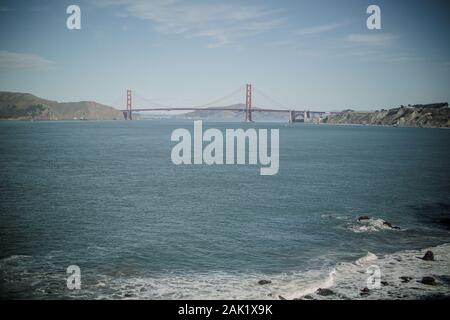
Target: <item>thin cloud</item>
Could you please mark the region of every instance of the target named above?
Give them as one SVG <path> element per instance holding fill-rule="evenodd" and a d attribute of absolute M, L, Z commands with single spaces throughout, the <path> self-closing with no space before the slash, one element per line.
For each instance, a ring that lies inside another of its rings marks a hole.
<path fill-rule="evenodd" d="M 343 25 L 341 24 L 336 23 L 334 24 L 330 24 L 311 27 L 310 27 L 298 30 L 294 32 L 296 35 L 303 36 L 318 34 L 333 31 L 337 29 Z"/>
<path fill-rule="evenodd" d="M 349 42 L 356 44 L 368 45 L 373 46 L 386 46 L 392 44 L 395 40 L 399 38 L 399 36 L 398 35 L 390 34 L 351 34 L 345 39 Z"/>
<path fill-rule="evenodd" d="M 297 42 L 292 39 L 282 39 L 284 40 L 280 40 L 270 41 L 265 43 L 266 46 L 274 47 L 278 47 L 291 45 L 296 43 Z"/>
<path fill-rule="evenodd" d="M 299 29 L 295 30 L 289 33 L 289 37 L 285 39 L 281 39 L 273 41 L 266 42 L 265 45 L 268 46 L 276 46 L 274 47 L 291 45 L 299 43 L 299 37 L 307 37 L 311 36 L 318 35 L 336 30 L 345 25 L 345 23 L 333 23 L 331 24 L 320 25 Z"/>
<path fill-rule="evenodd" d="M 33 54 L 12 52 L 8 51 L 0 51 L 0 69 L 21 69 L 42 70 L 47 69 L 53 66 L 54 62 L 46 59 L 40 56 Z"/>
<path fill-rule="evenodd" d="M 261 6 L 252 6 L 243 4 L 229 3 L 222 4 L 212 3 L 208 1 L 191 3 L 177 0 L 156 0 L 152 1 L 138 0 L 106 0 L 96 2 L 100 6 L 119 6 L 123 7 L 127 15 L 137 18 L 151 21 L 154 25 L 154 29 L 160 33 L 169 34 L 178 34 L 188 38 L 201 37 L 209 40 L 208 47 L 213 48 L 222 47 L 234 41 L 239 38 L 246 37 L 268 31 L 278 27 L 282 23 L 282 19 L 276 17 L 280 10 L 271 9 Z"/>

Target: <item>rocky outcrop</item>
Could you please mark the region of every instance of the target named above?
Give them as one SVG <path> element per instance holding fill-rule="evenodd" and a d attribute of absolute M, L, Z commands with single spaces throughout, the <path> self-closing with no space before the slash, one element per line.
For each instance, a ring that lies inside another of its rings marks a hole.
<path fill-rule="evenodd" d="M 324 288 L 319 288 L 316 292 L 316 294 L 323 296 L 327 296 L 334 295 L 334 292 L 332 290 Z"/>
<path fill-rule="evenodd" d="M 361 231 L 377 231 L 381 229 L 387 229 L 400 230 L 401 228 L 397 226 L 396 226 L 389 222 L 382 219 L 377 218 L 373 218 L 369 216 L 365 215 L 358 217 L 357 222 L 358 222 L 358 226 L 354 226 L 354 229 Z"/>
<path fill-rule="evenodd" d="M 400 278 L 403 283 L 408 283 L 414 278 L 407 276 L 401 276 Z"/>
<path fill-rule="evenodd" d="M 362 288 L 364 289 L 361 289 L 360 294 L 361 296 L 365 296 L 370 294 L 370 289 L 366 287 Z"/>
<path fill-rule="evenodd" d="M 392 229 L 395 229 L 400 230 L 400 227 L 392 225 L 390 222 L 384 221 L 383 220 L 383 225 L 388 227 Z"/>
<path fill-rule="evenodd" d="M 434 261 L 434 253 L 431 251 L 427 251 L 423 257 L 422 260 L 429 261 Z"/>
<path fill-rule="evenodd" d="M 430 285 L 436 285 L 436 282 L 434 278 L 432 277 L 423 277 L 419 282 L 423 283 L 421 284 Z"/>
<path fill-rule="evenodd" d="M 408 127 L 437 127 L 446 128 L 450 127 L 450 108 L 448 107 L 448 103 L 439 103 L 435 104 L 425 105 L 403 106 L 388 110 L 379 110 L 372 112 L 361 112 L 349 111 L 347 110 L 340 113 L 330 115 L 325 118 L 323 122 L 330 124 L 348 124 L 371 125 L 382 125 Z"/>

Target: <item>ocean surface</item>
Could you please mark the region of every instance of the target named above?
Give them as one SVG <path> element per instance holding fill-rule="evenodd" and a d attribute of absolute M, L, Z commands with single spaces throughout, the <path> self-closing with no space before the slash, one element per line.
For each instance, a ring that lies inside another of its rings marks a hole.
<path fill-rule="evenodd" d="M 338 126 L 274 123 L 226 123 L 204 122 L 204 127 L 227 128 L 280 128 L 280 170 L 276 176 L 260 176 L 258 166 L 218 165 L 175 166 L 171 161 L 171 132 L 178 127 L 193 130 L 193 121 L 150 121 L 134 121 L 0 122 L 0 298 L 58 299 L 63 298 L 94 299 L 235 299 L 292 299 L 305 297 L 317 299 L 424 298 L 450 295 L 450 231 L 441 221 L 450 218 L 450 130 L 357 126 Z M 373 264 L 379 267 L 384 285 L 363 297 L 360 292 L 367 282 L 366 269 Z M 68 290 L 66 268 L 75 264 L 81 268 L 81 290 Z M 430 262 L 419 259 L 428 247 L 435 252 L 436 261 Z M 438 284 L 430 287 L 419 282 L 422 276 L 433 276 Z M 335 293 L 325 298 L 315 293 L 318 288 L 329 288 Z M 370 220 L 358 221 L 358 216 L 369 215 Z M 401 229 L 392 229 L 382 222 L 386 221 Z M 271 280 L 270 284 L 258 285 L 261 279 Z M 412 277 L 410 282 L 401 281 L 400 276 Z"/>

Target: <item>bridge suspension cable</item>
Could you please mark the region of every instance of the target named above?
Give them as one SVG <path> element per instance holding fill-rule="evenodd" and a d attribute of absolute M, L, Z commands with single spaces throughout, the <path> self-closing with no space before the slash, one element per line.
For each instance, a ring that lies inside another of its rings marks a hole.
<path fill-rule="evenodd" d="M 158 103 L 144 97 L 134 91 L 133 94 L 135 98 L 136 99 L 144 101 L 145 103 L 149 103 L 151 105 L 155 106 L 159 108 L 171 108 L 170 106 Z"/>
<path fill-rule="evenodd" d="M 121 109 L 123 109 L 126 104 L 126 95 L 122 94 L 121 96 L 112 101 L 109 105 L 116 108 Z"/>
<path fill-rule="evenodd" d="M 279 107 L 280 107 L 287 110 L 292 109 L 285 106 L 285 105 L 272 98 L 257 88 L 255 87 L 253 87 L 254 92 L 255 92 L 268 100 L 272 103 L 273 103 Z"/>
<path fill-rule="evenodd" d="M 196 106 L 196 108 L 205 108 L 212 105 L 216 104 L 229 98 L 235 95 L 244 89 L 245 86 L 243 85 L 241 86 L 232 92 L 220 98 L 207 103 Z"/>
<path fill-rule="evenodd" d="M 158 103 L 154 101 L 144 97 L 140 94 L 133 90 L 133 105 L 148 108 L 148 109 L 155 108 L 165 108 L 169 109 L 172 108 L 176 108 L 176 107 Z M 238 88 L 230 93 L 212 101 L 199 105 L 193 107 L 196 108 L 206 108 L 213 105 L 226 100 L 236 95 L 241 92 L 243 94 L 244 88 L 245 90 L 245 85 L 243 85 Z M 125 102 L 126 100 L 123 96 L 113 102 L 115 107 L 117 100 L 121 100 L 119 104 L 121 107 Z"/>

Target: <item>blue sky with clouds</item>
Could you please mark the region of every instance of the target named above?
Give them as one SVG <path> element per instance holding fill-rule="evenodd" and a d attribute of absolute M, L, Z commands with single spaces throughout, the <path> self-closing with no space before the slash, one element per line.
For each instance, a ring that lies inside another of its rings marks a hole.
<path fill-rule="evenodd" d="M 93 100 L 108 104 L 114 103 L 130 88 L 159 103 L 181 107 L 198 105 L 224 95 L 249 82 L 284 105 L 295 108 L 305 107 L 328 110 L 346 108 L 373 109 L 403 104 L 449 101 L 450 75 L 450 4 L 446 1 L 417 1 L 314 0 L 272 1 L 244 0 L 221 1 L 207 0 L 141 0 L 31 1 L 0 1 L 0 90 L 29 92 L 42 97 L 62 101 Z M 381 7 L 382 30 L 368 30 L 366 26 L 366 9 L 372 3 Z M 81 30 L 67 30 L 66 25 L 66 9 L 71 3 L 81 6 Z M 267 107 L 269 102 L 261 98 L 260 103 Z"/>

